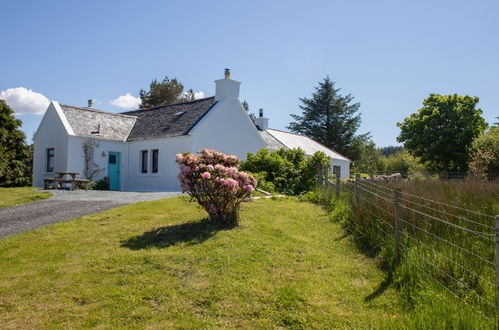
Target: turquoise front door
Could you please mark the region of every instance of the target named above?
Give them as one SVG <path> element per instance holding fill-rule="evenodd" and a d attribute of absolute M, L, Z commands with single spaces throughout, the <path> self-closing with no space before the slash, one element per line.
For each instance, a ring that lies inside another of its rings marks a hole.
<path fill-rule="evenodd" d="M 120 190 L 120 153 L 116 152 L 109 152 L 108 165 L 109 188 L 111 190 Z"/>

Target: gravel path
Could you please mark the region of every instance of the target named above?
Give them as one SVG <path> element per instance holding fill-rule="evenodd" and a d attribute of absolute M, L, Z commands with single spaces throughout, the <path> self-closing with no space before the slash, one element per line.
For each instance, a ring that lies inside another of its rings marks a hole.
<path fill-rule="evenodd" d="M 90 214 L 98 213 L 113 208 L 137 202 L 162 199 L 181 195 L 177 192 L 163 192 L 153 193 L 131 192 L 103 191 L 91 191 L 77 190 L 73 191 L 55 190 L 49 190 L 54 195 L 48 199 L 8 208 L 0 208 L 0 238 L 26 231 L 32 230 L 50 224 L 60 222 L 65 222 L 75 218 Z"/>

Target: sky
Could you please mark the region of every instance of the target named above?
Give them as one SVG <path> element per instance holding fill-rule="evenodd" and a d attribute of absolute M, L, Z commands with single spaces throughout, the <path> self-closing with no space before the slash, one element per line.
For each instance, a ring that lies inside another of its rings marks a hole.
<path fill-rule="evenodd" d="M 5 99 L 23 122 L 22 128 L 29 140 L 38 127 L 48 100 L 85 107 L 88 99 L 94 99 L 94 108 L 119 113 L 136 106 L 139 89 L 147 89 L 151 80 L 166 77 L 179 79 L 187 89 L 192 88 L 198 97 L 214 95 L 215 87 L 214 80 L 222 78 L 224 68 L 231 68 L 232 79 L 242 82 L 240 99 L 248 102 L 253 113 L 263 108 L 271 128 L 285 129 L 291 120 L 290 114 L 300 114 L 299 98 L 311 96 L 317 83 L 329 75 L 344 94 L 352 94 L 360 105 L 362 123 L 358 133 L 371 132 L 374 142 L 379 146 L 395 145 L 399 130 L 396 124 L 420 108 L 424 99 L 431 93 L 479 96 L 484 119 L 491 124 L 499 113 L 499 1 L 366 1 L 148 1 L 26 1 L 2 1 L 0 68 L 0 98 Z"/>

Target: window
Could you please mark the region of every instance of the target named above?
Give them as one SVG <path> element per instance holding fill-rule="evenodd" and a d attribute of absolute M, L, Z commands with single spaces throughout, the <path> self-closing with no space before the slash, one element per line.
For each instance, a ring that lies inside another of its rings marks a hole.
<path fill-rule="evenodd" d="M 341 168 L 340 166 L 333 166 L 333 174 L 335 175 L 340 174 Z"/>
<path fill-rule="evenodd" d="M 153 151 L 152 149 L 152 173 L 158 173 L 158 161 L 159 151 L 158 149 L 154 149 Z"/>
<path fill-rule="evenodd" d="M 141 153 L 142 157 L 141 158 L 141 172 L 143 173 L 147 173 L 148 171 L 148 151 L 146 150 L 142 150 Z"/>
<path fill-rule="evenodd" d="M 49 172 L 53 172 L 54 170 L 54 148 L 48 148 L 47 150 L 46 167 L 46 171 Z"/>
<path fill-rule="evenodd" d="M 116 164 L 116 156 L 115 154 L 111 154 L 110 156 L 109 154 L 109 164 Z"/>

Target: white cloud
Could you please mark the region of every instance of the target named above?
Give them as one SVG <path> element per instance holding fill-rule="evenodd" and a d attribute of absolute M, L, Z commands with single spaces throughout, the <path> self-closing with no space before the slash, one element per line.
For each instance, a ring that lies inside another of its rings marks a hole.
<path fill-rule="evenodd" d="M 141 101 L 139 97 L 135 97 L 129 93 L 125 93 L 127 94 L 120 96 L 117 98 L 113 100 L 111 100 L 111 104 L 118 107 L 122 108 L 127 109 L 137 108 L 139 105 Z"/>
<path fill-rule="evenodd" d="M 0 99 L 5 100 L 7 104 L 11 107 L 16 114 L 31 114 L 40 115 L 44 113 L 49 104 L 49 99 L 42 94 L 35 92 L 30 89 L 27 89 L 23 87 L 18 87 L 16 88 L 11 88 L 1 91 L 0 92 Z"/>
<path fill-rule="evenodd" d="M 197 91 L 199 92 L 195 92 L 194 95 L 195 99 L 200 99 L 205 97 L 205 95 L 203 91 Z"/>

